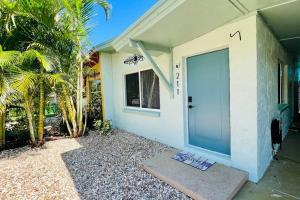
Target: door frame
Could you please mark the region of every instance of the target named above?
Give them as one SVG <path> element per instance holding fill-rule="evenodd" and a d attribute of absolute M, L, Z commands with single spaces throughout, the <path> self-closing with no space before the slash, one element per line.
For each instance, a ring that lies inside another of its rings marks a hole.
<path fill-rule="evenodd" d="M 183 111 L 184 133 L 184 146 L 186 147 L 202 153 L 205 154 L 212 155 L 210 156 L 216 157 L 215 156 L 225 161 L 231 161 L 231 151 L 229 155 L 218 152 L 217 152 L 200 147 L 189 144 L 189 121 L 188 117 L 189 115 L 188 102 L 188 98 L 187 67 L 187 59 L 190 57 L 197 56 L 225 49 L 229 49 L 229 61 L 228 65 L 229 69 L 229 116 L 230 138 L 230 149 L 232 149 L 231 136 L 231 117 L 230 113 L 231 109 L 230 90 L 230 83 L 231 85 L 230 76 L 230 50 L 229 45 L 224 45 L 226 46 L 221 46 L 216 48 L 212 48 L 207 50 L 197 52 L 190 54 L 188 54 L 182 57 L 182 66 L 183 88 Z"/>

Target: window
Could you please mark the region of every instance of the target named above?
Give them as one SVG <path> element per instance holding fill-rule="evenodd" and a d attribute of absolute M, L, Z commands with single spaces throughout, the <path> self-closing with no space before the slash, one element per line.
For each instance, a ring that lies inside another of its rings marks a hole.
<path fill-rule="evenodd" d="M 93 109 L 89 109 L 89 116 L 90 116 L 96 119 L 101 119 L 102 117 L 102 105 L 101 88 L 101 81 L 99 80 L 92 80 L 94 81 L 90 81 L 90 94 L 88 102 L 89 103 L 89 107 Z"/>
<path fill-rule="evenodd" d="M 143 71 L 140 73 L 141 79 L 141 83 L 142 103 L 142 107 L 145 108 L 156 109 L 160 109 L 159 83 L 159 79 L 153 70 L 145 70 L 147 71 Z"/>
<path fill-rule="evenodd" d="M 139 82 L 139 73 L 135 73 L 127 75 L 126 76 L 126 98 L 127 104 L 125 105 L 135 107 L 140 107 Z"/>
<path fill-rule="evenodd" d="M 148 70 L 142 71 L 139 72 L 125 75 L 126 89 L 126 106 L 133 107 L 149 109 L 160 109 L 160 98 L 159 83 L 159 79 L 152 69 Z"/>
<path fill-rule="evenodd" d="M 91 94 L 98 93 L 100 93 L 101 90 L 100 85 L 100 80 L 93 80 L 95 81 L 90 81 L 91 89 Z"/>
<path fill-rule="evenodd" d="M 283 65 L 282 63 L 278 63 L 278 104 L 283 104 L 288 102 L 288 70 L 287 66 Z"/>

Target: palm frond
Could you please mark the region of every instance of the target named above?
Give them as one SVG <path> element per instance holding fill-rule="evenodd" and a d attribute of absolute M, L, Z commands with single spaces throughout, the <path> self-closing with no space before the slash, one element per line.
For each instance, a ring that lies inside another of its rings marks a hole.
<path fill-rule="evenodd" d="M 19 99 L 20 96 L 16 94 L 16 92 L 10 85 L 10 83 L 6 77 L 0 75 L 0 109 L 0 113 L 4 111 L 5 107 L 13 102 L 14 102 Z"/>
<path fill-rule="evenodd" d="M 27 71 L 23 71 L 23 72 L 17 75 L 11 77 L 11 79 L 10 84 L 12 88 L 18 92 L 23 94 L 24 93 L 28 92 L 29 89 L 34 89 L 37 85 L 37 83 L 39 79 L 39 75 L 34 72 Z"/>
<path fill-rule="evenodd" d="M 57 73 L 55 74 L 45 74 L 45 79 L 48 80 L 48 81 L 51 85 L 56 86 L 56 85 L 61 83 L 66 84 L 68 84 L 68 75 L 63 73 Z"/>
<path fill-rule="evenodd" d="M 42 44 L 37 42 L 34 42 L 32 43 L 27 46 L 27 50 L 31 49 L 40 50 L 45 50 L 46 49 L 45 45 Z"/>
<path fill-rule="evenodd" d="M 0 47 L 0 68 L 4 68 L 6 66 L 12 65 L 17 61 L 18 57 L 20 54 L 20 52 L 16 51 L 4 51 L 3 52 L 2 47 Z"/>
<path fill-rule="evenodd" d="M 8 34 L 11 34 L 13 28 L 16 28 L 16 25 L 14 12 L 17 2 L 15 1 L 5 0 L 1 0 L 0 3 L 0 14 L 1 18 L 5 17 L 4 26 Z"/>
<path fill-rule="evenodd" d="M 22 56 L 24 61 L 28 61 L 28 60 L 33 62 L 33 61 L 37 59 L 42 67 L 47 71 L 52 71 L 54 67 L 53 66 L 52 60 L 50 59 L 45 55 L 36 50 L 30 49 L 22 53 Z"/>
<path fill-rule="evenodd" d="M 95 0 L 97 4 L 103 8 L 105 13 L 106 19 L 109 19 L 110 17 L 110 16 L 112 9 L 112 5 L 108 2 L 105 0 Z"/>

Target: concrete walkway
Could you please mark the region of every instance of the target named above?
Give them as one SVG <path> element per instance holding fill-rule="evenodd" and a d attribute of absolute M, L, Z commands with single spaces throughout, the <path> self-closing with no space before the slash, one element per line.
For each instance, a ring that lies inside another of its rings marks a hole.
<path fill-rule="evenodd" d="M 196 200 L 219 200 L 232 199 L 234 196 L 245 183 L 248 178 L 248 174 L 242 171 L 222 165 L 216 163 L 206 171 L 202 171 L 188 165 L 172 159 L 171 157 L 176 154 L 176 150 L 168 150 L 144 162 L 143 166 L 146 171 L 162 180 L 187 195 Z"/>
<path fill-rule="evenodd" d="M 238 194 L 235 199 L 240 200 L 251 200 L 255 199 L 259 200 L 278 199 L 283 199 L 300 200 L 300 132 L 290 132 L 287 136 L 283 143 L 283 148 L 281 152 L 279 152 L 279 161 L 273 160 L 268 170 L 264 176 L 257 185 L 256 184 L 249 182 L 246 184 Z"/>

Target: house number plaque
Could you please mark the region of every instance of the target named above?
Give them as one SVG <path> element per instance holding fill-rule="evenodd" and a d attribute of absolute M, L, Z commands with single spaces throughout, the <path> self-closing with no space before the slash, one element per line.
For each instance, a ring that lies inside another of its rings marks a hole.
<path fill-rule="evenodd" d="M 176 64 L 175 69 L 175 86 L 176 94 L 179 95 L 180 93 L 180 81 L 181 77 L 180 70 L 180 64 Z"/>

